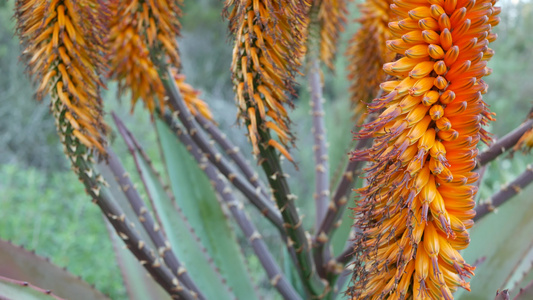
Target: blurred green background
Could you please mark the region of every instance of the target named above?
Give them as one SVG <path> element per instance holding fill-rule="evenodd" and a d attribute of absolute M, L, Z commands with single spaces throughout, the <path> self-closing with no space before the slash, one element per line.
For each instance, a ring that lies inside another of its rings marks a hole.
<path fill-rule="evenodd" d="M 0 152 L 0 238 L 11 240 L 50 258 L 55 263 L 80 276 L 114 299 L 125 299 L 126 295 L 105 226 L 98 208 L 89 201 L 63 155 L 47 102 L 38 102 L 33 99 L 31 85 L 18 58 L 21 50 L 14 32 L 13 1 L 0 1 Z M 202 95 L 212 108 L 220 125 L 247 156 L 251 152 L 242 129 L 237 126 L 230 71 L 232 47 L 225 23 L 220 14 L 223 4 L 220 0 L 185 0 L 182 35 L 180 43 L 184 73 L 192 85 L 203 91 Z M 495 30 L 500 38 L 492 45 L 496 53 L 489 65 L 495 71 L 486 80 L 490 88 L 485 100 L 497 114 L 497 121 L 489 127 L 496 137 L 501 136 L 521 123 L 532 105 L 533 83 L 533 5 L 530 1 L 502 1 L 502 22 Z M 533 237 L 533 189 L 529 188 L 518 197 L 522 198 L 504 206 L 498 214 L 485 219 L 473 230 L 472 245 L 464 254 L 470 263 L 482 256 L 488 256 L 487 261 L 478 268 L 477 276 L 472 282 L 473 293 L 463 295 L 463 299 L 486 299 L 506 282 L 506 276 L 494 274 L 514 267 L 518 259 L 529 246 Z M 352 129 L 344 66 L 350 63 L 339 54 L 336 73 L 325 73 L 325 92 L 332 178 L 337 177 L 351 147 Z M 292 150 L 301 170 L 297 171 L 289 164 L 284 165 L 291 175 L 290 182 L 299 198 L 297 203 L 305 217 L 305 225 L 310 229 L 313 218 L 313 165 L 307 85 L 301 79 L 301 95 L 291 116 L 298 139 L 297 150 Z M 139 103 L 132 115 L 127 95 L 120 101 L 114 84 L 110 83 L 104 97 L 107 111 L 115 111 L 122 116 L 157 164 L 159 155 L 150 118 Z M 483 200 L 525 170 L 525 165 L 533 162 L 532 157 L 518 154 L 512 159 L 505 156 L 489 166 L 478 196 Z M 249 260 L 251 271 L 266 299 L 272 298 L 267 279 L 262 276 L 260 264 L 252 256 L 243 238 L 242 243 Z M 263 235 L 269 244 L 276 245 L 277 232 L 265 223 L 261 223 Z M 348 39 L 357 29 L 357 25 L 350 21 L 343 35 L 339 53 L 343 53 Z M 134 169 L 125 147 L 117 142 L 116 149 L 130 170 Z M 350 3 L 351 20 L 357 16 L 356 1 Z M 278 257 L 282 257 L 279 247 L 273 246 L 273 252 Z"/>

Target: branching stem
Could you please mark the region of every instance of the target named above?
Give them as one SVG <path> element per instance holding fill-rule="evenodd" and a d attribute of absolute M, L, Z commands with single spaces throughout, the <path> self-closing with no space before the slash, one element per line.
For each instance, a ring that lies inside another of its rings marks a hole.
<path fill-rule="evenodd" d="M 533 128 L 533 118 L 530 118 L 515 129 L 500 139 L 499 139 L 485 151 L 481 153 L 477 156 L 477 167 L 480 167 L 492 161 L 505 152 L 510 149 L 515 145 L 525 132 L 532 128 Z"/>
<path fill-rule="evenodd" d="M 320 66 L 318 58 L 315 57 L 311 63 L 311 67 L 309 71 L 309 82 L 311 93 L 311 111 L 313 123 L 312 130 L 314 141 L 313 149 L 315 162 L 315 205 L 316 217 L 315 230 L 317 230 L 325 216 L 330 198 L 329 185 L 329 165 L 328 158 L 327 141 L 324 116 L 325 116 L 323 105 L 324 100 L 323 97 L 321 80 L 320 75 Z"/>
<path fill-rule="evenodd" d="M 259 188 L 265 197 L 268 198 L 267 189 L 264 183 L 259 176 L 253 169 L 249 163 L 240 151 L 239 147 L 235 146 L 217 126 L 207 120 L 202 116 L 202 115 L 198 114 L 194 116 L 199 125 L 207 132 L 210 136 L 226 153 L 235 163 L 238 168 L 242 171 L 245 178 L 248 178 L 252 185 L 257 189 Z"/>
<path fill-rule="evenodd" d="M 172 76 L 169 72 L 160 75 L 170 102 L 176 110 L 175 113 L 191 137 L 204 153 L 206 153 L 208 158 L 232 184 L 244 194 L 261 212 L 276 227 L 283 232 L 283 222 L 279 213 L 272 204 L 259 189 L 255 189 L 250 182 L 244 178 L 241 174 L 235 172 L 225 158 L 211 145 L 187 108 L 175 83 L 171 80 Z"/>
<path fill-rule="evenodd" d="M 87 163 L 78 160 L 75 164 L 77 168 L 81 170 L 78 174 L 81 180 L 84 184 L 89 195 L 92 197 L 128 248 L 137 259 L 142 262 L 144 267 L 147 271 L 171 296 L 181 299 L 205 299 L 201 293 L 193 292 L 184 286 L 185 282 L 180 282 L 167 266 L 161 263 L 160 259 L 155 255 L 155 251 L 141 239 L 139 233 L 135 231 L 130 220 L 128 220 L 124 212 L 118 204 L 114 201 L 112 196 L 108 189 L 104 187 L 85 172 L 91 170 Z"/>
<path fill-rule="evenodd" d="M 137 190 L 135 189 L 127 172 L 126 172 L 119 159 L 110 147 L 108 150 L 108 165 L 118 183 L 132 208 L 138 216 L 141 223 L 153 242 L 160 252 L 166 265 L 169 267 L 173 274 L 189 288 L 199 295 L 199 299 L 205 299 L 189 275 L 183 264 L 182 265 L 170 247 L 170 244 L 154 220 Z"/>
<path fill-rule="evenodd" d="M 473 220 L 476 222 L 500 206 L 508 200 L 519 193 L 524 188 L 532 182 L 533 182 L 533 167 L 530 165 L 528 165 L 526 170 L 520 175 L 512 182 L 504 187 L 490 198 L 490 199 L 480 204 L 476 208 L 476 215 Z"/>

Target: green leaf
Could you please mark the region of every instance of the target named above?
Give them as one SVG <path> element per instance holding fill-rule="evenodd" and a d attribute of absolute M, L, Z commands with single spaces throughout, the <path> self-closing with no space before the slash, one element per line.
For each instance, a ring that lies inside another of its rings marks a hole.
<path fill-rule="evenodd" d="M 214 261 L 216 265 L 238 299 L 257 299 L 254 288 L 247 270 L 246 263 L 238 243 L 209 180 L 193 158 L 175 136 L 161 120 L 156 120 L 156 126 L 172 189 L 178 205 L 186 216 L 193 228 L 197 229 L 196 233 Z M 210 287 L 216 294 L 208 299 L 221 299 L 220 290 Z M 171 210 L 167 207 L 166 211 Z"/>
<path fill-rule="evenodd" d="M 15 281 L 7 278 L 0 277 L 0 298 L 3 299 L 31 300 L 54 300 L 62 299 L 44 289 L 39 288 L 30 284 L 26 282 L 20 281 Z"/>
<path fill-rule="evenodd" d="M 54 265 L 47 260 L 34 254 L 21 247 L 12 244 L 6 241 L 0 240 L 0 276 L 7 277 L 15 280 L 31 282 L 33 284 L 51 290 L 57 295 L 62 298 L 75 299 L 99 300 L 108 298 L 92 287 L 86 282 L 65 270 Z M 22 291 L 29 288 L 22 287 L 17 289 L 17 285 L 7 282 L 3 282 L 0 286 L 0 295 L 5 296 L 3 288 L 5 287 L 10 291 Z M 19 297 L 7 298 L 10 299 L 26 299 Z M 49 299 L 47 298 L 30 298 L 29 299 Z"/>
<path fill-rule="evenodd" d="M 533 299 L 533 281 L 531 281 L 528 286 L 527 286 L 519 292 L 513 300 L 529 300 Z"/>
<path fill-rule="evenodd" d="M 530 270 L 525 275 L 524 273 L 522 279 L 519 283 L 518 281 L 516 288 L 511 291 L 511 295 L 514 296 L 519 295 L 519 294 L 522 290 L 526 290 L 529 289 L 529 294 L 533 295 L 533 269 Z M 533 299 L 533 296 L 532 296 L 528 299 Z M 521 299 L 527 299 L 525 298 L 518 298 Z"/>
<path fill-rule="evenodd" d="M 492 299 L 497 291 L 513 287 L 511 286 L 502 286 L 507 280 L 531 243 L 531 232 L 533 232 L 533 203 L 530 196 L 533 191 L 532 185 L 500 208 L 497 212 L 487 216 L 477 223 L 471 231 L 471 245 L 464 251 L 463 256 L 467 262 L 472 263 L 484 255 L 487 259 L 476 268 L 476 274 L 471 281 L 471 292 L 467 292 L 461 289 L 455 295 L 455 299 Z"/>
<path fill-rule="evenodd" d="M 123 243 L 110 223 L 105 219 L 108 231 L 122 276 L 129 300 L 143 300 L 147 299 L 170 300 L 171 298 L 162 287 L 149 276 L 145 269 L 131 252 L 127 248 L 123 247 Z"/>

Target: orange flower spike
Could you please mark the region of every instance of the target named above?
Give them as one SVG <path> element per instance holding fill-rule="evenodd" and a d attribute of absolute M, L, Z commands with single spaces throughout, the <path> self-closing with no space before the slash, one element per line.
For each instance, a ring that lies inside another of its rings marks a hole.
<path fill-rule="evenodd" d="M 40 100 L 49 92 L 51 96 L 51 108 L 56 118 L 58 130 L 62 141 L 67 144 L 65 137 L 69 136 L 69 146 L 76 148 L 76 143 L 105 156 L 105 148 L 107 127 L 103 121 L 102 106 L 102 101 L 99 94 L 99 89 L 104 86 L 99 77 L 104 68 L 103 63 L 96 59 L 102 46 L 101 42 L 95 35 L 105 35 L 105 28 L 99 24 L 92 24 L 78 17 L 78 13 L 81 9 L 78 3 L 68 0 L 46 2 L 40 1 L 18 1 L 16 5 L 17 30 L 24 48 L 23 57 L 27 63 L 33 80 L 38 83 L 36 98 Z M 100 4 L 93 1 L 87 1 L 83 4 L 99 8 Z M 73 155 L 70 151 L 77 152 L 69 147 L 68 152 Z M 94 11 L 90 11 L 85 14 L 90 15 Z M 91 18 L 98 18 L 94 14 Z"/>
<path fill-rule="evenodd" d="M 355 107 L 354 114 L 358 124 L 362 124 L 364 114 L 367 108 L 367 103 L 371 101 L 379 92 L 379 83 L 385 81 L 386 75 L 385 71 L 381 68 L 382 65 L 393 60 L 394 56 L 393 49 L 407 49 L 408 47 L 401 39 L 395 40 L 389 40 L 392 36 L 388 28 L 388 22 L 392 20 L 393 15 L 389 7 L 393 0 L 368 0 L 364 3 L 359 5 L 359 10 L 362 16 L 356 20 L 362 25 L 359 30 L 350 39 L 346 54 L 350 62 L 347 66 L 348 78 L 351 83 L 350 90 L 352 104 Z"/>
<path fill-rule="evenodd" d="M 490 73 L 484 59 L 494 55 L 487 45 L 497 37 L 489 30 L 500 21 L 491 16 L 495 10 L 491 1 L 441 0 L 395 0 L 390 7 L 398 18 L 389 24 L 391 39 L 386 42 L 387 48 L 399 55 L 399 59 L 384 65 L 383 70 L 393 78 L 381 85 L 384 95 L 368 105 L 370 113 L 388 112 L 362 128 L 357 137 L 374 137 L 372 148 L 355 152 L 352 157 L 372 162 L 366 169 L 369 185 L 358 190 L 361 197 L 356 213 L 357 225 L 373 235 L 362 233 L 356 238 L 356 245 L 365 245 L 356 249 L 357 258 L 368 269 L 354 268 L 355 285 L 350 290 L 357 299 L 373 299 L 385 292 L 393 298 L 411 291 L 414 299 L 454 298 L 451 293 L 459 288 L 470 289 L 461 277 L 473 273 L 472 268 L 464 263 L 457 251 L 468 246 L 470 239 L 467 231 L 473 224 L 473 198 L 478 189 L 471 186 L 478 176 L 472 172 L 477 154 L 476 145 L 481 140 L 491 140 L 484 128 L 493 118 L 482 98 L 488 87 L 481 78 Z M 398 285 L 390 290 L 389 277 L 374 269 L 373 261 L 379 261 L 382 269 L 396 269 L 396 282 L 403 282 L 408 287 Z M 387 228 L 380 225 L 399 218 L 406 221 L 408 225 L 403 232 L 395 232 L 393 238 Z M 396 245 L 402 249 L 415 249 L 409 256 L 399 251 L 379 251 L 386 245 Z M 414 261 L 414 270 L 411 275 L 402 270 Z M 375 282 L 372 294 L 366 290 L 365 282 Z"/>
<path fill-rule="evenodd" d="M 321 41 L 320 48 L 320 57 L 329 69 L 334 70 L 333 62 L 337 51 L 337 44 L 340 37 L 340 33 L 344 31 L 344 27 L 346 22 L 346 16 L 348 13 L 346 5 L 347 5 L 346 0 L 322 0 L 320 3 L 318 15 L 318 20 L 320 24 L 320 31 Z"/>
<path fill-rule="evenodd" d="M 254 152 L 258 155 L 259 143 L 273 147 L 279 151 L 290 160 L 292 160 L 287 148 L 281 146 L 293 141 L 293 137 L 289 129 L 290 121 L 284 104 L 292 105 L 288 95 L 295 93 L 294 86 L 294 76 L 305 51 L 304 43 L 306 23 L 307 2 L 303 1 L 293 1 L 285 0 L 274 2 L 261 0 L 247 1 L 230 1 L 226 1 L 225 11 L 230 23 L 230 29 L 236 36 L 233 54 L 232 73 L 240 112 L 239 116 L 248 128 L 252 128 L 255 133 L 249 131 L 250 139 L 253 144 Z M 258 134 L 258 131 L 275 131 L 281 144 L 261 139 L 269 135 Z M 249 108 L 253 108 L 258 115 L 251 116 Z M 254 117 L 257 125 L 249 126 Z M 331 33 L 332 28 L 328 27 L 327 31 Z M 268 126 L 264 126 L 266 122 L 271 122 Z M 332 60 L 332 54 L 327 59 Z"/>
<path fill-rule="evenodd" d="M 148 110 L 153 113 L 157 103 L 161 107 L 165 107 L 163 85 L 159 78 L 155 64 L 150 56 L 150 50 L 156 49 L 163 54 L 163 60 L 171 62 L 176 68 L 180 68 L 180 61 L 176 39 L 180 33 L 179 15 L 181 15 L 180 0 L 163 0 L 159 1 L 133 1 L 126 6 L 116 2 L 110 5 L 109 27 L 110 31 L 107 42 L 109 46 L 108 57 L 110 64 L 110 70 L 109 77 L 118 81 L 119 91 L 131 90 L 132 112 L 137 101 L 141 98 Z"/>

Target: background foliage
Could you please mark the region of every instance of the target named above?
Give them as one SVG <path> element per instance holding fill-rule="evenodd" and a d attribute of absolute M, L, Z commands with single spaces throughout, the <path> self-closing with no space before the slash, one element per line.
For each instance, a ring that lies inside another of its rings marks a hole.
<path fill-rule="evenodd" d="M 69 266 L 70 271 L 81 276 L 113 299 L 125 299 L 126 295 L 117 266 L 108 262 L 115 261 L 110 240 L 100 238 L 108 235 L 99 210 L 84 195 L 82 186 L 68 169 L 46 101 L 39 103 L 32 99 L 32 88 L 18 59 L 20 49 L 14 33 L 14 21 L 11 17 L 13 2 L 0 1 L 0 8 L 0 134 L 0 237 L 36 250 L 38 254 L 50 257 L 53 262 L 61 266 Z M 185 74 L 192 85 L 202 90 L 222 128 L 248 156 L 251 151 L 242 129 L 236 126 L 234 98 L 230 79 L 231 47 L 228 42 L 228 34 L 220 14 L 223 2 L 216 0 L 189 0 L 184 3 L 183 36 L 180 42 Z M 492 124 L 491 132 L 500 137 L 522 122 L 532 104 L 533 87 L 530 83 L 533 71 L 533 3 L 529 1 L 502 2 L 502 21 L 496 29 L 499 37 L 494 44 L 495 55 L 489 64 L 495 71 L 487 78 L 490 88 L 485 100 L 497 114 L 498 121 Z M 511 255 L 521 255 L 521 247 L 510 243 L 533 230 L 532 216 L 521 208 L 533 190 L 529 189 L 521 194 L 521 199 L 504 206 L 499 214 L 487 218 L 474 230 L 471 246 L 466 253 L 466 260 L 472 262 L 484 255 L 501 252 Z M 332 179 L 343 169 L 335 164 L 349 151 L 352 129 L 344 67 L 348 63 L 343 56 L 338 56 L 336 76 L 325 76 L 326 118 L 329 136 Z M 301 168 L 298 172 L 286 164 L 299 197 L 298 204 L 309 222 L 313 219 L 312 200 L 313 165 L 312 149 L 301 147 L 311 140 L 308 102 L 296 100 L 297 107 L 291 115 L 300 147 L 295 158 Z M 116 101 L 116 90 L 112 84 L 105 95 L 105 105 L 131 124 L 131 128 L 153 158 L 159 155 L 150 118 L 142 109 L 136 109 L 133 115 L 129 114 L 129 104 Z M 517 155 L 513 161 L 501 159 L 490 165 L 479 193 L 481 199 L 487 197 L 521 172 L 531 157 Z M 492 275 L 491 270 L 513 267 L 513 262 L 488 261 L 480 266 L 478 274 L 472 282 L 473 293 L 470 297 L 487 299 L 482 293 L 504 282 L 484 280 L 482 276 Z M 264 222 L 264 238 L 270 246 L 269 239 L 276 240 L 276 231 Z M 250 267 L 254 278 L 261 275 L 259 262 L 250 260 Z M 118 152 L 127 167 L 132 167 L 133 163 L 123 147 Z M 262 294 L 269 298 L 267 278 L 258 278 Z M 342 38 L 344 43 L 358 27 L 351 22 Z M 285 254 L 275 244 L 271 250 L 281 260 Z M 308 92 L 303 82 L 300 94 L 302 99 L 307 99 Z M 350 4 L 350 11 L 356 11 L 355 1 Z M 247 244 L 243 242 L 245 253 L 250 252 Z M 486 245 L 487 240 L 495 241 L 496 245 Z M 345 50 L 343 42 L 339 53 Z M 507 239 L 511 232 L 514 239 Z M 252 219 L 255 210 L 251 209 Z"/>

